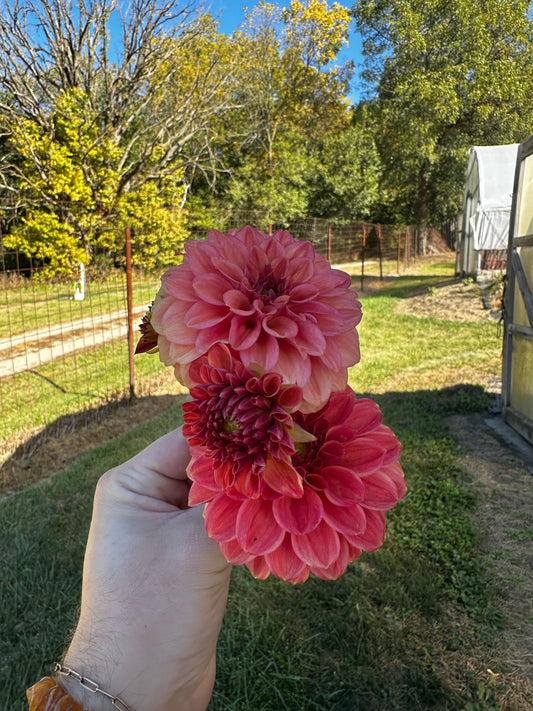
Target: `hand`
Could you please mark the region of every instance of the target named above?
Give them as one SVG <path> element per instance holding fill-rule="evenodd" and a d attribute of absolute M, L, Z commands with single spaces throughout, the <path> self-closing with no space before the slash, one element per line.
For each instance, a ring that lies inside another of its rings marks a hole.
<path fill-rule="evenodd" d="M 128 462 L 106 473 L 98 483 L 84 566 L 80 620 L 63 663 L 98 683 L 106 691 L 120 697 L 136 711 L 203 711 L 208 705 L 214 684 L 216 644 L 225 608 L 231 568 L 221 555 L 217 544 L 208 538 L 203 525 L 202 507 L 186 508 L 189 483 L 186 477 L 189 449 L 180 429 L 159 439 Z M 109 699 L 86 691 L 75 681 L 61 677 L 60 683 L 88 711 L 112 710 Z"/>

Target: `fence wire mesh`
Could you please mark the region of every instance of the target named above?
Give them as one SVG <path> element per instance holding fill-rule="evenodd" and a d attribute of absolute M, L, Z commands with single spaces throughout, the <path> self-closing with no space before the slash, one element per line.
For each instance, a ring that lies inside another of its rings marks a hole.
<path fill-rule="evenodd" d="M 15 252 L 2 251 L 0 246 L 0 404 L 2 411 L 0 422 L 0 457 L 7 454 L 11 448 L 58 418 L 129 396 L 133 390 L 138 394 L 160 393 L 163 381 L 167 392 L 171 391 L 174 381 L 155 356 L 136 359 L 133 381 L 129 369 L 127 284 L 125 271 L 121 269 L 108 270 L 104 279 L 84 279 L 81 271 L 73 279 L 44 277 L 42 266 Z M 299 219 L 289 226 L 271 225 L 253 215 L 234 215 L 217 228 L 226 231 L 251 223 L 270 233 L 283 226 L 296 238 L 310 240 L 317 251 L 335 265 L 349 265 L 356 290 L 364 290 L 365 278 L 383 276 L 384 264 L 389 272 L 400 273 L 417 256 L 418 236 L 415 230 L 363 223 L 334 225 L 318 218 Z M 159 287 L 161 273 L 132 272 L 130 309 L 135 329 Z M 435 251 L 445 251 L 446 247 L 436 231 L 428 238 Z M 191 238 L 205 237 L 206 230 L 191 230 Z"/>

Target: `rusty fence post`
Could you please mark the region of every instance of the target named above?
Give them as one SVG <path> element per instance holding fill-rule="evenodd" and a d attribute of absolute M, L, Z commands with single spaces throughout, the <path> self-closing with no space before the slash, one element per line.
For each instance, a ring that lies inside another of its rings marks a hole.
<path fill-rule="evenodd" d="M 399 230 L 398 233 L 397 255 L 397 275 L 401 274 L 400 273 L 400 266 L 401 246 L 401 230 Z"/>
<path fill-rule="evenodd" d="M 378 235 L 379 262 L 380 281 L 383 281 L 383 269 L 382 264 L 383 260 L 382 251 L 382 226 L 378 223 L 377 227 Z"/>
<path fill-rule="evenodd" d="M 366 226 L 367 225 L 363 224 L 363 244 L 361 258 L 361 291 L 364 291 L 364 268 L 365 260 L 366 238 Z"/>
<path fill-rule="evenodd" d="M 132 273 L 131 233 L 130 227 L 125 229 L 126 252 L 126 274 L 127 296 L 127 317 L 128 339 L 129 371 L 129 391 L 130 403 L 135 399 L 134 355 L 134 342 L 133 319 Z"/>

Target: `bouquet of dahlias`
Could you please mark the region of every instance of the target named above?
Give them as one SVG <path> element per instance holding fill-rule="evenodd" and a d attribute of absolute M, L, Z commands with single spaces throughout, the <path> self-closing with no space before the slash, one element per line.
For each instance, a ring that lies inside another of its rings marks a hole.
<path fill-rule="evenodd" d="M 310 572 L 324 579 L 336 579 L 361 552 L 375 550 L 384 542 L 386 512 L 406 494 L 403 473 L 398 460 L 401 446 L 392 431 L 383 425 L 379 406 L 370 399 L 359 399 L 347 385 L 348 369 L 360 360 L 357 326 L 361 318 L 361 306 L 346 274 L 332 267 L 307 241 L 297 240 L 284 230 L 269 236 L 250 227 L 224 234 L 212 229 L 204 241 L 188 241 L 182 262 L 163 274 L 161 288 L 140 327 L 142 333 L 136 352 L 159 352 L 160 359 L 175 370 L 176 378 L 189 388 L 191 399 L 184 404 L 184 432 L 192 452 L 188 472 L 191 482 L 189 505 L 205 504 L 205 524 L 208 535 L 218 543 L 225 558 L 233 564 L 245 564 L 256 578 L 266 578 L 270 573 L 290 583 L 305 582 Z"/>

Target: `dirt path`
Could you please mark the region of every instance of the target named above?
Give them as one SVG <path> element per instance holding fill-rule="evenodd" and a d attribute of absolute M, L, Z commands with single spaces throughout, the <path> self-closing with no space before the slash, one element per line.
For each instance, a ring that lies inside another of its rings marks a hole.
<path fill-rule="evenodd" d="M 530 683 L 533 699 L 533 447 L 528 449 L 526 441 L 511 432 L 505 433 L 500 418 L 477 414 L 452 416 L 448 421 L 450 430 L 463 451 L 460 462 L 469 476 L 469 486 L 474 490 L 477 500 L 475 517 L 482 534 L 481 553 L 488 566 L 488 575 L 501 594 L 501 606 L 507 621 L 501 640 L 504 655 L 509 667 L 509 676 L 516 675 Z M 517 451 L 506 443 L 499 431 L 515 440 L 521 451 Z"/>

